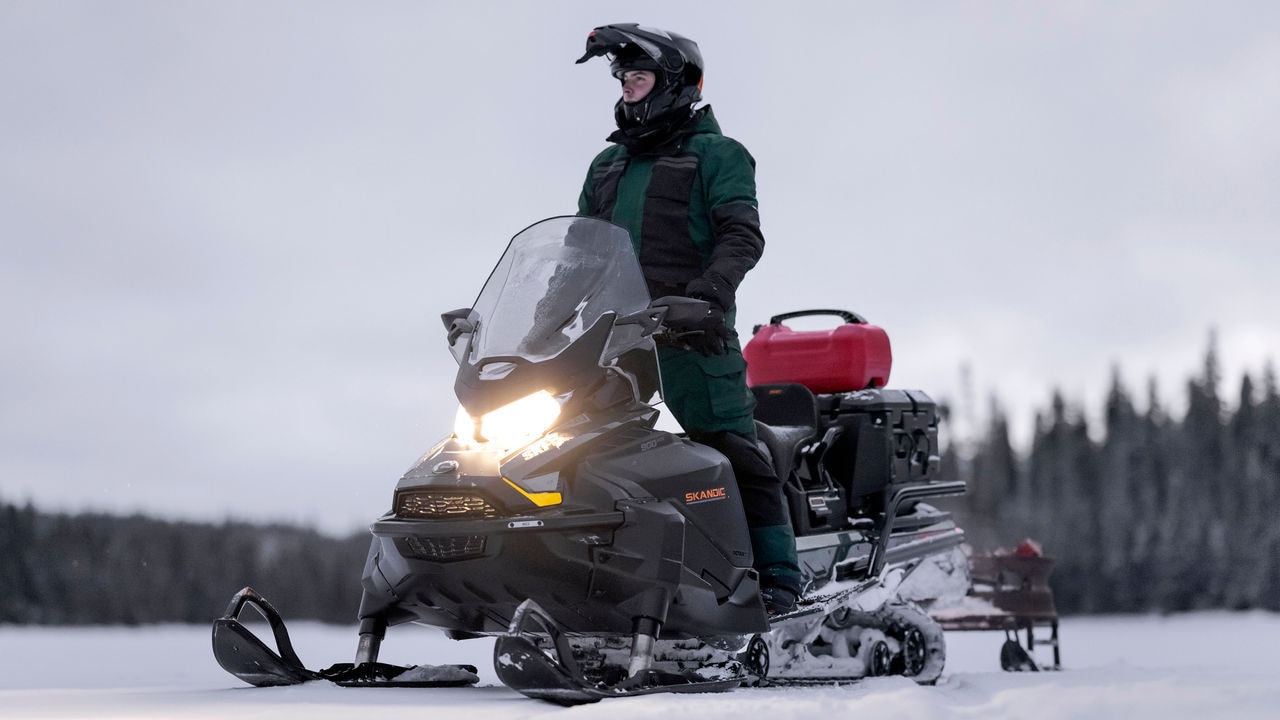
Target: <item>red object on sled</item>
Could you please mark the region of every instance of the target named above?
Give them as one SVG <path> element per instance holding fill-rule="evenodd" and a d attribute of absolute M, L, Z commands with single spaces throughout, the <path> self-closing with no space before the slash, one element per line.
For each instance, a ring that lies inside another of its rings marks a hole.
<path fill-rule="evenodd" d="M 771 318 L 768 325 L 758 326 L 743 351 L 747 362 L 747 383 L 752 386 L 780 383 L 800 383 L 815 393 L 834 393 L 886 386 L 893 361 L 887 332 L 854 313 L 840 310 L 808 310 L 783 314 Z M 832 329 L 810 331 L 796 331 L 783 324 L 784 320 L 811 315 L 838 315 L 846 322 Z"/>
<path fill-rule="evenodd" d="M 1043 557 L 1043 552 L 1042 547 L 1038 541 L 1027 538 L 1022 541 L 1015 549 L 1012 554 L 1018 557 Z"/>

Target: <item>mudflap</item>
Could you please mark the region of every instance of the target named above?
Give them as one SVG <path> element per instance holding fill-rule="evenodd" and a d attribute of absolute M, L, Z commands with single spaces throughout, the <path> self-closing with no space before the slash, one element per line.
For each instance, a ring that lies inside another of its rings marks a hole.
<path fill-rule="evenodd" d="M 223 617 L 213 621 L 212 642 L 215 658 L 222 668 L 248 684 L 258 687 L 287 686 L 314 680 L 328 680 L 345 687 L 455 687 L 475 684 L 478 680 L 477 669 L 469 665 L 422 665 L 406 667 L 375 662 L 357 664 L 339 663 L 319 671 L 307 670 L 294 649 L 282 617 L 271 604 L 251 587 L 246 587 L 234 596 Z M 251 607 L 267 619 L 277 648 L 271 648 L 238 620 L 245 607 Z"/>
<path fill-rule="evenodd" d="M 502 683 L 526 696 L 564 706 L 592 703 L 607 698 L 674 692 L 724 692 L 738 687 L 745 678 L 706 678 L 692 674 L 665 672 L 653 669 L 641 670 L 628 677 L 620 670 L 612 674 L 613 682 L 605 676 L 594 678 L 587 677 L 575 659 L 573 648 L 560 626 L 532 600 L 525 600 L 516 610 L 507 635 L 500 636 L 495 643 L 494 656 L 495 671 Z"/>

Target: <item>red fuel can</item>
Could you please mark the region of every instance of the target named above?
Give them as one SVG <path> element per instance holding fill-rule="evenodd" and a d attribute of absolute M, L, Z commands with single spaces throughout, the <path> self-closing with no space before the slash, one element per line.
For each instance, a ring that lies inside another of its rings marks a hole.
<path fill-rule="evenodd" d="M 768 325 L 759 326 L 743 350 L 747 365 L 747 383 L 752 386 L 788 382 L 802 384 L 815 393 L 833 393 L 854 391 L 870 387 L 883 387 L 887 384 L 892 362 L 890 343 L 886 332 L 854 313 L 841 310 L 807 310 L 783 314 L 771 318 Z M 786 320 L 810 315 L 837 315 L 846 322 L 834 328 L 811 331 L 795 331 L 782 323 Z"/>

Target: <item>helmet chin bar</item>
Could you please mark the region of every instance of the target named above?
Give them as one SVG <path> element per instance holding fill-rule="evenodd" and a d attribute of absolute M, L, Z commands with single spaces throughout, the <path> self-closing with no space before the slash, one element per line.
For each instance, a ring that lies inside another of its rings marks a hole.
<path fill-rule="evenodd" d="M 615 119 L 620 129 L 641 128 L 657 125 L 661 121 L 683 110 L 689 110 L 696 98 L 691 97 L 687 87 L 673 82 L 651 91 L 644 99 L 634 103 L 628 103 L 620 98 L 615 106 Z"/>

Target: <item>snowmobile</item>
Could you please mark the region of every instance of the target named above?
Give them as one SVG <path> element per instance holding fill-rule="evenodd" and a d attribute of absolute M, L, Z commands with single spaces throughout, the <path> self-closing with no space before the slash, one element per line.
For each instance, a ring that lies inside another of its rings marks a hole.
<path fill-rule="evenodd" d="M 454 433 L 429 450 L 398 480 L 389 511 L 372 524 L 354 661 L 314 672 L 299 662 L 279 613 L 250 587 L 239 592 L 212 630 L 215 655 L 222 667 L 253 686 L 286 685 L 324 678 L 345 686 L 457 685 L 477 682 L 475 667 L 452 665 L 390 666 L 377 660 L 388 627 L 412 621 L 441 628 L 454 639 L 494 636 L 494 669 L 501 682 L 528 696 L 566 705 L 644 693 L 721 691 L 753 684 L 834 682 L 895 673 L 929 684 L 939 677 L 946 657 L 942 630 L 919 606 L 941 593 L 963 594 L 969 585 L 960 529 L 949 514 L 922 500 L 964 492 L 964 483 L 937 481 L 937 410 L 924 392 L 868 387 L 816 394 L 801 383 L 773 382 L 756 386 L 759 435 L 785 483 L 806 588 L 794 610 L 771 617 L 762 603 L 745 516 L 728 461 L 713 449 L 657 427 L 660 390 L 656 346 L 687 341 L 673 330 L 708 312 L 706 302 L 682 297 L 650 298 L 627 231 L 604 220 L 558 216 L 534 224 L 514 236 L 472 306 L 442 315 L 451 351 L 459 365 L 454 388 L 460 404 Z M 274 650 L 239 620 L 246 607 L 266 615 L 276 642 Z"/>

